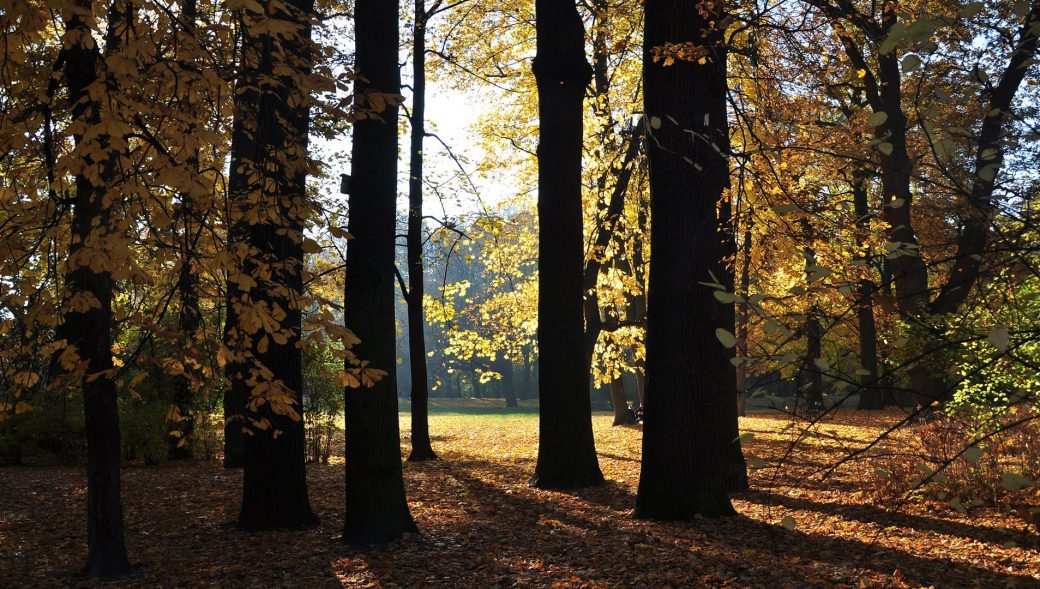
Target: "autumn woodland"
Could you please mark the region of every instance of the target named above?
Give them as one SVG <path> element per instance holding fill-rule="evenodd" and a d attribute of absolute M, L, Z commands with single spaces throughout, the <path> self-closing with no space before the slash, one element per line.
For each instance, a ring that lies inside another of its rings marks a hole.
<path fill-rule="evenodd" d="M 710 587 L 800 588 L 1039 587 L 1040 578 L 1040 0 L 52 0 L 0 0 L 0 587 Z"/>

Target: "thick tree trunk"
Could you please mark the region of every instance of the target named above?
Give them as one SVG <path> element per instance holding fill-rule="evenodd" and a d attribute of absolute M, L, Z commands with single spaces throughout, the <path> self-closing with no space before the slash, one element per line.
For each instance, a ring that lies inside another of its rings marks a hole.
<path fill-rule="evenodd" d="M 245 243 L 248 253 L 242 272 L 256 284 L 241 296 L 239 318 L 243 309 L 268 313 L 274 325 L 256 331 L 244 320 L 233 326 L 243 344 L 243 355 L 249 375 L 245 422 L 243 497 L 238 527 L 249 530 L 305 527 L 319 523 L 309 504 L 305 466 L 305 440 L 302 399 L 303 380 L 302 353 L 300 348 L 303 253 L 309 114 L 307 90 L 300 86 L 311 67 L 310 23 L 314 0 L 296 0 L 278 8 L 268 8 L 264 15 L 244 13 L 242 65 L 247 87 L 235 112 L 250 140 L 238 143 L 244 149 L 234 157 L 246 174 L 239 187 L 248 205 L 239 211 L 246 216 Z M 253 29 L 267 19 L 279 19 L 300 25 L 294 35 L 277 37 Z M 277 86 L 256 83 L 271 76 L 279 81 Z"/>
<path fill-rule="evenodd" d="M 355 5 L 355 60 L 357 71 L 356 92 L 363 101 L 368 93 L 378 93 L 389 99 L 379 118 L 365 118 L 354 125 L 352 156 L 353 182 L 349 203 L 349 230 L 353 237 L 347 250 L 347 274 L 344 297 L 345 324 L 362 342 L 353 350 L 373 368 L 387 371 L 371 388 L 345 389 L 346 459 L 346 509 L 343 540 L 352 545 L 376 545 L 400 538 L 404 533 L 417 531 L 406 501 L 402 470 L 397 396 L 394 271 L 397 182 L 398 108 L 395 97 L 401 92 L 398 65 L 398 2 L 394 0 L 358 0 Z"/>
<path fill-rule="evenodd" d="M 623 379 L 619 376 L 610 382 L 611 399 L 614 415 L 613 426 L 635 424 L 635 414 L 629 406 L 627 402 Z"/>
<path fill-rule="evenodd" d="M 425 134 L 425 61 L 426 47 L 425 38 L 427 17 L 423 0 L 415 0 L 414 11 L 413 64 L 413 100 L 411 116 L 411 130 L 408 227 L 407 238 L 408 285 L 407 302 L 410 368 L 411 374 L 411 439 L 412 447 L 408 461 L 432 460 L 437 458 L 432 448 L 429 431 L 428 408 L 429 392 L 423 309 L 424 285 L 424 271 L 422 254 L 423 180 L 423 142 Z"/>
<path fill-rule="evenodd" d="M 507 360 L 504 365 L 502 376 L 503 395 L 506 403 L 506 407 L 513 408 L 518 407 L 518 400 L 514 384 L 513 366 L 512 362 Z"/>
<path fill-rule="evenodd" d="M 596 454 L 592 429 L 588 371 L 585 356 L 582 280 L 583 268 L 581 170 L 584 92 L 591 78 L 591 69 L 585 57 L 583 26 L 575 5 L 557 0 L 536 0 L 537 50 L 533 67 L 539 95 L 539 257 L 539 295 L 538 318 L 540 428 L 538 459 L 531 485 L 541 488 L 573 488 L 601 484 L 603 480 Z"/>
<path fill-rule="evenodd" d="M 87 561 L 83 572 L 89 577 L 111 577 L 128 573 L 131 569 L 125 547 L 120 485 L 120 434 L 116 386 L 111 372 L 113 368 L 111 343 L 113 282 L 109 271 L 93 271 L 90 259 L 106 254 L 99 248 L 110 229 L 111 207 L 105 201 L 108 194 L 118 194 L 116 171 L 120 154 L 114 151 L 115 139 L 105 134 L 85 141 L 83 131 L 101 123 L 103 105 L 89 94 L 89 88 L 99 81 L 98 62 L 101 57 L 96 44 L 86 45 L 84 41 L 91 38 L 90 26 L 83 16 L 90 13 L 91 3 L 81 0 L 66 22 L 66 37 L 74 42 L 66 48 L 65 76 L 73 121 L 82 125 L 82 129 L 74 138 L 78 154 L 86 163 L 84 171 L 76 176 L 76 188 L 71 224 L 72 234 L 66 276 L 66 309 L 84 307 L 70 304 L 74 299 L 94 303 L 84 310 L 66 310 L 59 334 L 76 352 L 81 366 L 79 374 L 84 405 L 84 430 L 87 446 Z M 110 10 L 106 52 L 118 52 L 131 17 L 129 4 L 116 2 Z M 97 151 L 107 155 L 101 162 L 91 162 L 88 154 Z"/>
<path fill-rule="evenodd" d="M 729 179 L 727 162 L 726 55 L 721 33 L 708 22 L 722 20 L 717 8 L 702 16 L 703 7 L 683 0 L 649 0 L 645 3 L 644 94 L 648 133 L 651 201 L 651 251 L 647 319 L 646 395 L 642 463 L 635 513 L 638 518 L 685 521 L 696 517 L 734 514 L 728 495 L 733 482 L 732 437 L 727 433 L 736 411 L 726 374 L 729 368 L 728 353 L 716 339 L 716 328 L 730 328 L 722 305 L 714 301 L 711 288 L 702 286 L 719 267 L 722 253 L 717 206 Z M 704 63 L 681 60 L 667 67 L 653 59 L 654 50 L 668 43 L 692 43 L 705 46 Z"/>

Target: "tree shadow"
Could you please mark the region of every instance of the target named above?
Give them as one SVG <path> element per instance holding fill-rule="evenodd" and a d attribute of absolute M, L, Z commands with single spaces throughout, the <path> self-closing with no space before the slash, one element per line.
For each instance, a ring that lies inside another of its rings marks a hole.
<path fill-rule="evenodd" d="M 466 575 L 483 575 L 509 585 L 540 585 L 601 582 L 623 586 L 671 583 L 681 586 L 717 586 L 735 581 L 739 584 L 780 586 L 789 581 L 798 586 L 825 584 L 821 579 L 852 581 L 856 570 L 886 577 L 899 569 L 909 580 L 952 586 L 1040 586 L 1036 579 L 1026 575 L 999 572 L 967 563 L 918 555 L 875 543 L 801 532 L 743 517 L 727 518 L 680 523 L 646 522 L 630 518 L 631 494 L 627 487 L 615 483 L 566 493 L 523 488 L 527 473 L 516 468 L 484 461 L 461 461 L 445 472 L 465 491 L 468 518 L 457 518 L 430 527 L 423 541 L 412 546 L 429 576 L 449 585 Z M 366 555 L 366 563 L 376 575 L 407 586 L 409 579 L 399 573 L 399 549 Z M 919 525 L 926 529 L 940 528 L 924 518 L 882 512 L 878 522 L 869 518 L 870 509 L 852 511 L 853 519 L 884 524 Z M 792 504 L 788 497 L 778 496 L 784 507 L 822 510 L 828 506 L 806 501 Z M 752 492 L 742 498 L 762 504 L 771 494 Z M 985 542 L 1007 540 L 998 534 L 971 537 Z M 954 530 L 968 535 L 971 526 L 962 526 Z"/>
<path fill-rule="evenodd" d="M 756 504 L 817 512 L 864 523 L 876 524 L 883 527 L 902 527 L 935 532 L 991 544 L 1002 545 L 1012 541 L 1023 547 L 1040 548 L 1040 539 L 1027 531 L 971 525 L 952 520 L 933 518 L 884 509 L 873 505 L 828 503 L 793 497 L 767 491 L 752 491 L 741 494 L 740 499 Z"/>

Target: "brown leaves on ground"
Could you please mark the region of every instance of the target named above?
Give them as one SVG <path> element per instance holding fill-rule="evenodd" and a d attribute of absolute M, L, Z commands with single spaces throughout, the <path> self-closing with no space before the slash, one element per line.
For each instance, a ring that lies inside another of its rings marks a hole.
<path fill-rule="evenodd" d="M 742 420 L 742 430 L 756 434 L 744 447 L 766 463 L 752 474 L 753 491 L 734 499 L 740 517 L 680 524 L 639 521 L 631 517 L 639 471 L 640 427 L 610 427 L 611 416 L 598 414 L 593 419 L 606 486 L 569 493 L 542 491 L 527 486 L 537 452 L 537 416 L 518 413 L 501 415 L 433 414 L 431 427 L 440 461 L 404 465 L 410 505 L 422 533 L 369 553 L 340 545 L 344 488 L 342 463 L 308 467 L 311 498 L 324 523 L 313 530 L 248 534 L 234 529 L 242 473 L 223 471 L 216 462 L 126 468 L 123 479 L 128 549 L 138 569 L 134 576 L 105 586 L 220 587 L 766 587 L 1040 587 L 1040 544 L 1020 519 L 981 509 L 964 516 L 938 503 L 878 504 L 864 468 L 842 469 L 825 482 L 816 473 L 841 455 L 840 447 L 871 438 L 895 418 L 890 414 L 842 414 L 824 438 L 809 438 L 790 455 L 783 469 L 772 468 L 794 434 L 781 414 L 759 414 Z M 0 470 L 0 586 L 60 587 L 84 583 L 72 575 L 85 556 L 83 472 L 76 468 L 28 467 Z"/>

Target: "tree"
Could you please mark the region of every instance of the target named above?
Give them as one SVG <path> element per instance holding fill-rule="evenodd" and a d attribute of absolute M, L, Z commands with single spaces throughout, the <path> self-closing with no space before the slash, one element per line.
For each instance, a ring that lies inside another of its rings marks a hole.
<path fill-rule="evenodd" d="M 723 247 L 719 231 L 719 203 L 729 182 L 727 155 L 729 148 L 726 101 L 726 48 L 722 41 L 722 10 L 679 0 L 648 0 L 645 5 L 644 68 L 644 98 L 649 137 L 651 251 L 647 314 L 645 414 L 642 467 L 636 503 L 636 518 L 686 520 L 698 515 L 715 516 L 735 513 L 728 497 L 735 466 L 732 460 L 733 437 L 726 434 L 737 409 L 727 372 L 730 366 L 725 348 L 717 341 L 717 330 L 725 330 L 732 315 L 725 313 L 722 305 L 713 301 L 711 276 L 719 270 Z M 675 50 L 688 52 L 678 57 Z"/>
<path fill-rule="evenodd" d="M 92 94 L 91 89 L 101 81 L 109 92 L 118 91 L 107 70 L 102 69 L 102 54 L 92 37 L 87 15 L 91 13 L 91 2 L 80 0 L 66 20 L 64 68 L 73 125 L 77 157 L 82 159 L 82 166 L 76 174 L 72 221 L 72 237 L 66 269 L 66 290 L 64 321 L 58 333 L 67 345 L 63 366 L 76 367 L 83 397 L 88 458 L 87 475 L 87 561 L 84 572 L 89 577 L 109 577 L 129 573 L 131 568 L 126 552 L 120 486 L 120 430 L 112 356 L 112 314 L 113 284 L 111 268 L 106 267 L 106 243 L 112 236 L 112 203 L 118 191 L 120 160 L 125 154 L 126 138 L 112 135 L 106 128 L 118 128 L 118 122 L 99 96 Z M 130 2 L 112 2 L 109 9 L 105 48 L 106 57 L 118 54 L 126 36 L 130 34 L 132 11 Z M 103 154 L 99 161 L 92 159 L 94 153 Z"/>
<path fill-rule="evenodd" d="M 195 202 L 196 196 L 190 189 L 180 192 L 180 206 L 178 213 L 180 224 L 180 264 L 177 286 L 180 307 L 178 321 L 182 348 L 192 350 L 201 322 L 199 283 L 198 241 L 201 225 L 200 211 Z M 173 405 L 176 409 L 174 431 L 178 434 L 169 436 L 170 456 L 176 459 L 183 459 L 192 457 L 192 436 L 195 426 L 193 403 L 196 387 L 188 368 L 184 365 L 184 374 L 174 384 Z M 178 45 L 183 61 L 195 61 L 198 50 L 195 34 L 195 22 L 197 17 L 196 0 L 184 0 L 177 25 Z M 180 100 L 183 108 L 189 109 L 189 116 L 198 117 L 189 84 L 183 84 Z M 188 157 L 187 166 L 196 180 L 199 175 L 200 150 L 197 146 Z M 189 133 L 196 129 L 188 128 Z"/>
<path fill-rule="evenodd" d="M 346 513 L 342 540 L 355 545 L 383 544 L 417 529 L 407 506 L 402 472 L 398 418 L 397 383 L 395 373 L 394 268 L 397 177 L 399 74 L 397 62 L 398 40 L 398 1 L 360 0 L 355 5 L 355 63 L 358 77 L 355 83 L 356 103 L 379 113 L 360 113 L 352 137 L 352 170 L 348 230 L 354 238 L 348 243 L 344 295 L 344 323 L 361 340 L 356 348 L 358 356 L 371 363 L 372 368 L 347 366 L 348 375 L 356 373 L 371 386 L 367 391 L 349 387 L 345 391 Z M 386 371 L 378 381 L 372 381 L 371 370 Z"/>
<path fill-rule="evenodd" d="M 582 290 L 583 271 L 581 173 L 583 98 L 592 73 L 584 52 L 584 27 L 575 5 L 557 0 L 536 0 L 537 48 L 533 68 L 538 90 L 539 108 L 538 189 L 539 248 L 538 320 L 540 429 L 538 459 L 531 485 L 543 488 L 573 488 L 601 484 L 603 480 L 596 455 L 591 423 L 588 364 L 585 360 Z"/>
<path fill-rule="evenodd" d="M 410 140 L 409 203 L 407 236 L 408 286 L 401 284 L 408 311 L 409 362 L 411 374 L 411 435 L 412 449 L 408 461 L 420 461 L 437 459 L 430 440 L 428 417 L 428 403 L 429 391 L 423 309 L 424 299 L 424 269 L 422 252 L 423 246 L 423 141 L 425 136 L 426 36 L 426 27 L 429 20 L 439 7 L 439 0 L 427 13 L 424 0 L 414 0 L 412 104 Z"/>
<path fill-rule="evenodd" d="M 862 78 L 863 94 L 875 117 L 874 134 L 884 203 L 883 216 L 889 226 L 888 241 L 894 252 L 889 259 L 895 286 L 897 307 L 902 319 L 919 328 L 923 360 L 911 366 L 911 387 L 921 407 L 946 398 L 945 365 L 937 358 L 945 346 L 942 321 L 961 307 L 980 275 L 991 234 L 991 216 L 995 209 L 994 192 L 1004 161 L 1005 137 L 1014 101 L 1038 46 L 1040 2 L 1021 3 L 1021 26 L 1001 39 L 1012 46 L 996 83 L 976 64 L 971 82 L 981 84 L 983 97 L 977 119 L 969 123 L 978 129 L 971 134 L 974 155 L 958 162 L 932 120 L 922 127 L 933 150 L 936 167 L 951 177 L 959 198 L 964 204 L 951 261 L 944 270 L 946 277 L 934 299 L 930 293 L 929 270 L 914 221 L 915 175 L 921 167 L 912 155 L 914 123 L 905 104 L 912 94 L 904 93 L 904 85 L 920 82 L 904 75 L 921 67 L 922 60 L 914 51 L 927 57 L 940 51 L 957 52 L 956 42 L 949 48 L 931 41 L 932 34 L 941 26 L 942 20 L 922 14 L 915 22 L 906 23 L 915 14 L 903 12 L 899 2 L 889 1 L 865 9 L 853 3 L 807 0 L 828 19 L 835 30 L 849 65 Z M 928 107 L 915 97 L 914 109 L 922 112 Z M 961 65 L 953 69 L 965 71 L 973 69 Z M 961 168 L 966 175 L 952 171 Z"/>
<path fill-rule="evenodd" d="M 242 60 L 243 80 L 238 93 L 236 137 L 233 146 L 236 199 L 247 254 L 237 282 L 243 294 L 234 302 L 236 323 L 233 328 L 240 343 L 237 360 L 245 366 L 242 384 L 248 388 L 243 425 L 245 429 L 243 495 L 239 526 L 245 529 L 295 528 L 319 523 L 309 504 L 306 481 L 304 424 L 302 413 L 303 366 L 300 344 L 303 258 L 305 238 L 303 231 L 308 209 L 306 190 L 309 101 L 306 76 L 311 67 L 310 21 L 314 2 L 298 0 L 277 8 L 269 7 L 260 12 L 243 10 Z M 271 23 L 280 23 L 289 30 L 275 37 Z M 278 84 L 263 83 L 273 77 Z"/>

